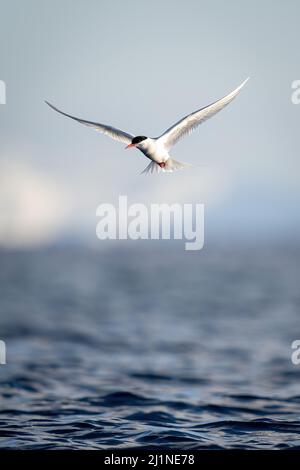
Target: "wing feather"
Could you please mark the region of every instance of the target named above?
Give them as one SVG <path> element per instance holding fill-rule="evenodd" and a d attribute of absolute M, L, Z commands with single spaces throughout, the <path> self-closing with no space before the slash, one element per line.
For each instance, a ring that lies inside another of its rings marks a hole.
<path fill-rule="evenodd" d="M 134 136 L 121 130 L 108 125 L 106 125 L 81 119 L 68 114 L 60 110 L 47 101 L 44 102 L 57 112 L 74 120 L 84 125 L 92 128 L 99 132 L 103 133 L 103 134 L 107 135 L 115 140 L 129 144 L 133 140 Z"/>
<path fill-rule="evenodd" d="M 202 123 L 214 115 L 221 110 L 231 102 L 238 94 L 249 79 L 246 79 L 240 86 L 230 93 L 221 99 L 216 101 L 213 103 L 190 114 L 181 119 L 174 125 L 168 129 L 159 137 L 167 149 L 171 147 L 186 135 L 190 133 L 197 127 Z"/>

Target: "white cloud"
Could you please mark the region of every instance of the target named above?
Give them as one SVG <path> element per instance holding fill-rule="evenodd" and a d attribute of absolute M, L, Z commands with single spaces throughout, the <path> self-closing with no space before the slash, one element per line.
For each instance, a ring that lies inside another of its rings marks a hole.
<path fill-rule="evenodd" d="M 26 160 L 26 166 L 15 159 L 10 162 L 6 161 L 0 163 L 0 245 L 6 247 L 23 247 L 42 244 L 53 241 L 58 237 L 60 232 L 64 225 L 65 220 L 69 213 L 69 205 L 67 193 L 56 180 L 50 176 L 29 165 Z"/>

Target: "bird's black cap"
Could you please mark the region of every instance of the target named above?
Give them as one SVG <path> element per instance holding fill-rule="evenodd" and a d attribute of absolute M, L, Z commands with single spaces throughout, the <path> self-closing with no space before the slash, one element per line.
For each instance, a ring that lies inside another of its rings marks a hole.
<path fill-rule="evenodd" d="M 137 136 L 132 139 L 132 144 L 137 144 L 146 139 L 148 138 L 145 136 Z"/>

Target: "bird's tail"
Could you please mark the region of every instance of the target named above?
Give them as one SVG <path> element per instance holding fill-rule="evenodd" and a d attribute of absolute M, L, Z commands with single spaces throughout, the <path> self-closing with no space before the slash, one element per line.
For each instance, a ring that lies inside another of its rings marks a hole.
<path fill-rule="evenodd" d="M 170 158 L 166 161 L 164 166 L 160 166 L 158 163 L 151 161 L 149 165 L 143 170 L 141 174 L 146 174 L 161 173 L 167 172 L 171 173 L 175 171 L 183 168 L 193 166 L 191 165 L 186 163 L 180 162 L 172 158 Z"/>

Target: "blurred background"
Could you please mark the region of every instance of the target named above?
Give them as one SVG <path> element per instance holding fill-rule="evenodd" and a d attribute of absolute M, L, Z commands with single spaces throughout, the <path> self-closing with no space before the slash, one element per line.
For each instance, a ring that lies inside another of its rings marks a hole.
<path fill-rule="evenodd" d="M 299 4 L 291 1 L 287 9 L 280 1 L 250 2 L 232 1 L 225 5 L 222 1 L 177 3 L 169 2 L 134 2 L 65 1 L 41 2 L 29 0 L 26 5 L 14 0 L 10 2 L 1 1 L 1 78 L 7 85 L 7 104 L 1 106 L 1 224 L 0 245 L 25 247 L 76 239 L 84 243 L 95 243 L 95 210 L 99 203 L 113 201 L 122 193 L 134 202 L 202 202 L 206 204 L 207 236 L 222 239 L 226 237 L 261 239 L 296 237 L 299 231 L 298 205 L 300 188 L 297 132 L 299 120 L 299 108 L 291 103 L 292 81 L 298 78 L 297 50 Z M 75 116 L 115 125 L 134 134 L 158 135 L 182 116 L 227 94 L 250 75 L 250 80 L 236 101 L 172 149 L 174 157 L 200 167 L 163 178 L 137 177 L 148 161 L 137 151 L 123 152 L 123 146 L 54 113 L 44 103 L 45 98 Z"/>
<path fill-rule="evenodd" d="M 291 342 L 299 337 L 299 232 L 300 173 L 298 132 L 300 107 L 292 103 L 292 81 L 299 79 L 298 51 L 300 6 L 298 2 L 222 0 L 173 2 L 70 0 L 36 1 L 0 0 L 0 79 L 6 83 L 6 104 L 0 105 L 0 249 L 1 302 L 0 337 L 7 343 L 7 365 L 0 368 L 2 418 L 0 423 L 3 448 L 101 448 L 157 446 L 196 448 L 246 447 L 250 448 L 299 447 L 299 370 L 290 362 Z M 101 202 L 117 203 L 119 195 L 127 194 L 129 203 L 205 203 L 205 248 L 199 252 L 184 252 L 183 242 L 99 241 L 96 237 L 96 209 Z M 183 116 L 227 94 L 250 75 L 250 81 L 231 105 L 172 148 L 173 157 L 194 164 L 195 168 L 170 175 L 139 176 L 148 161 L 137 151 L 123 152 L 124 146 L 52 112 L 44 103 L 45 99 L 67 112 L 81 118 L 111 124 L 134 134 L 156 136 Z"/>

